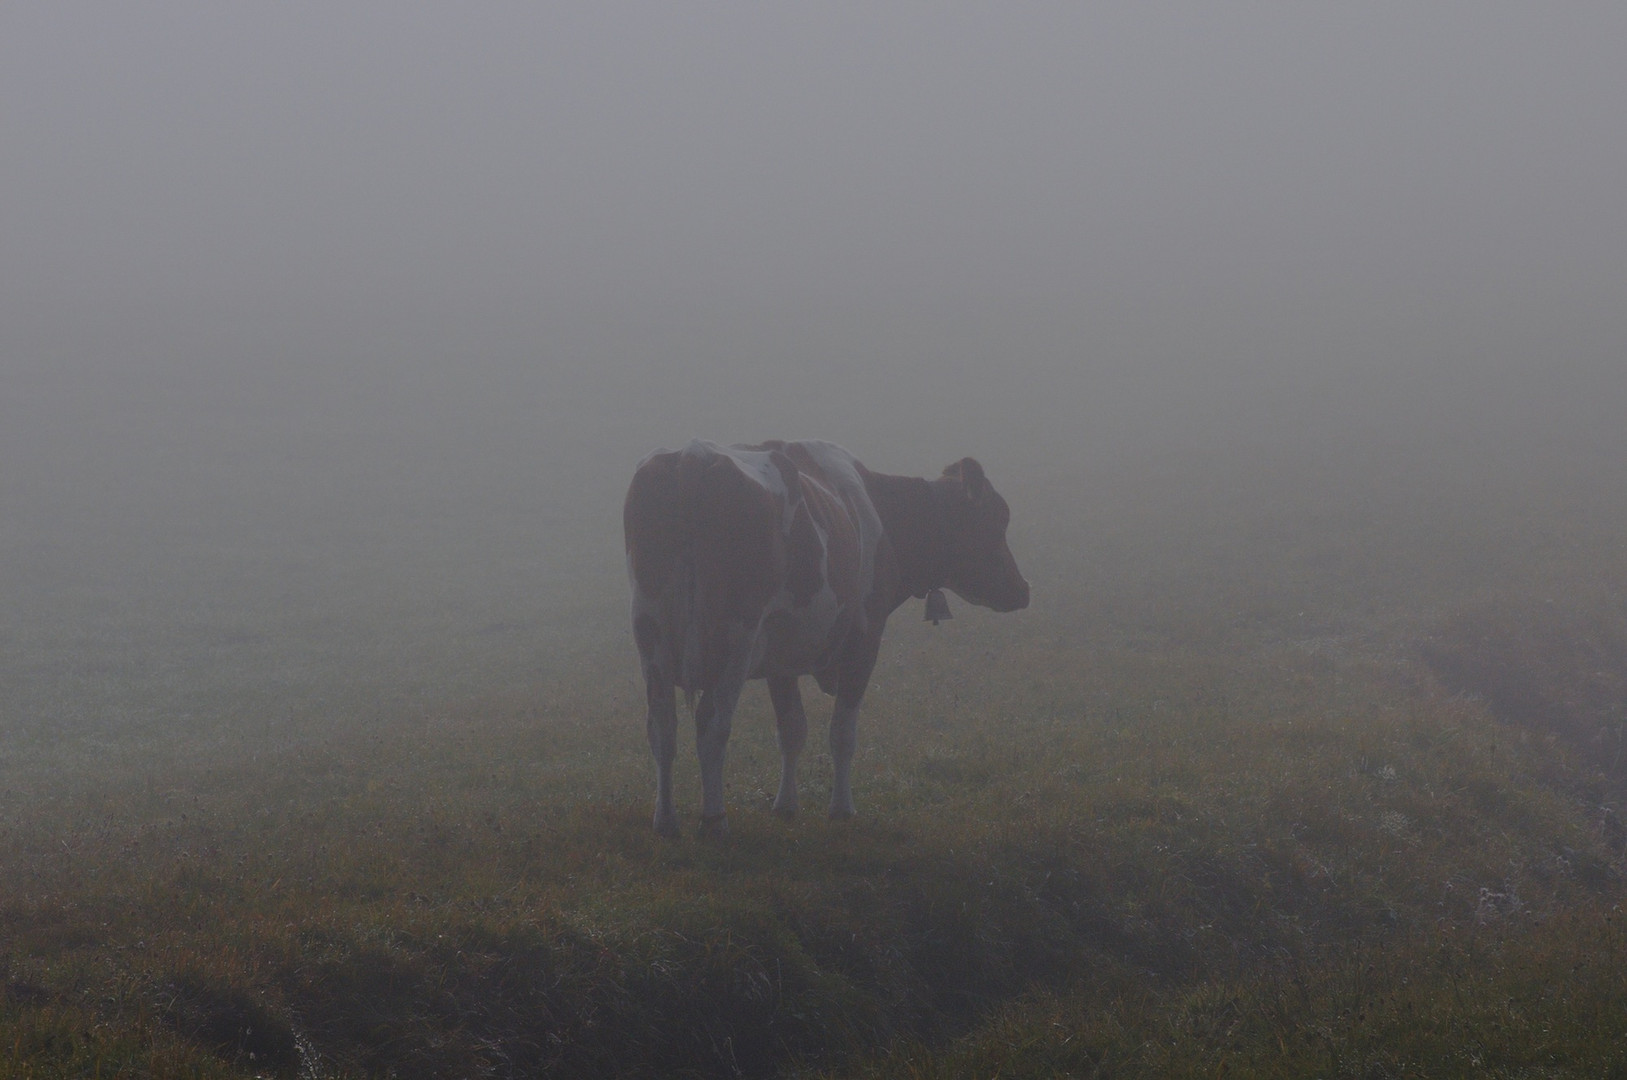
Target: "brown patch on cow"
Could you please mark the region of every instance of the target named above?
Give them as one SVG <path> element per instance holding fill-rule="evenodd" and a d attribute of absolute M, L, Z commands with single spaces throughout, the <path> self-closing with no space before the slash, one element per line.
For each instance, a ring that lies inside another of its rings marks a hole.
<path fill-rule="evenodd" d="M 699 593 L 728 616 L 742 618 L 760 609 L 774 593 L 783 567 L 780 535 L 781 515 L 773 495 L 741 471 L 732 458 L 717 454 L 703 465 L 695 480 L 694 516 L 690 528 Z"/>
<path fill-rule="evenodd" d="M 781 610 L 770 614 L 763 620 L 762 629 L 765 638 L 764 655 L 767 667 L 772 668 L 774 658 L 795 655 L 799 650 L 801 635 L 801 620 L 792 612 Z"/>
<path fill-rule="evenodd" d="M 888 590 L 886 612 L 910 596 L 920 597 L 943 584 L 947 563 L 938 497 L 927 480 L 921 478 L 893 476 L 864 470 L 861 474 L 872 503 L 883 524 L 884 531 L 878 555 L 877 575 L 882 587 Z"/>
<path fill-rule="evenodd" d="M 641 614 L 634 620 L 634 635 L 635 643 L 640 650 L 641 655 L 651 653 L 661 640 L 661 628 L 659 623 L 653 616 L 646 614 Z"/>
<path fill-rule="evenodd" d="M 652 599 L 668 594 L 674 587 L 688 592 L 688 601 L 668 614 L 679 613 L 699 626 L 698 656 L 684 653 L 690 640 L 682 626 L 667 624 L 665 614 L 646 626 L 635 626 L 635 637 L 643 651 L 671 650 L 678 685 L 697 690 L 715 683 L 729 657 L 740 648 L 741 626 L 755 626 L 762 609 L 778 589 L 786 564 L 778 500 L 722 453 L 690 450 L 653 455 L 636 471 L 623 509 L 630 572 L 639 590 Z"/>
<path fill-rule="evenodd" d="M 785 586 L 795 607 L 805 607 L 824 585 L 823 548 L 806 500 L 798 503 L 786 541 L 786 567 Z"/>
<path fill-rule="evenodd" d="M 624 532 L 631 574 L 639 589 L 649 597 L 659 595 L 678 566 L 687 537 L 677 475 L 678 453 L 651 456 L 635 473 L 624 503 Z"/>
<path fill-rule="evenodd" d="M 685 455 L 679 464 L 686 491 L 692 492 L 687 501 L 688 557 L 693 565 L 695 606 L 691 616 L 703 628 L 698 671 L 699 689 L 713 684 L 741 642 L 735 640 L 746 627 L 755 627 L 761 611 L 777 591 L 785 569 L 780 510 L 774 496 L 746 474 L 727 455 Z"/>

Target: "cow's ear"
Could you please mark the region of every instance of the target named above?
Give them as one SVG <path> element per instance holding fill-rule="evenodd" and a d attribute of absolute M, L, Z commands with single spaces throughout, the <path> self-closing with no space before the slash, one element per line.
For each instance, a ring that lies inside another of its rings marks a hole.
<path fill-rule="evenodd" d="M 945 468 L 944 475 L 961 481 L 966 497 L 970 500 L 979 500 L 988 493 L 990 486 L 981 466 L 975 459 L 968 457 Z"/>

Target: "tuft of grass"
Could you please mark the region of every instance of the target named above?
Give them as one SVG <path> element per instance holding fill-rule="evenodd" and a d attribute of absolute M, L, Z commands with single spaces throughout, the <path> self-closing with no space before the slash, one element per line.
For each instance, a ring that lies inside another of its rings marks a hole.
<path fill-rule="evenodd" d="M 1627 594 L 1595 591 L 1581 600 L 1512 594 L 1477 599 L 1442 618 L 1418 647 L 1423 660 L 1448 691 L 1482 697 L 1500 719 L 1538 731 L 1555 733 L 1577 745 L 1604 770 L 1618 777 L 1627 777 Z"/>
<path fill-rule="evenodd" d="M 1036 993 L 1002 1008 L 966 1036 L 937 1049 L 913 1042 L 858 1066 L 825 1075 L 869 1078 L 1028 1077 L 1355 1077 L 1472 1075 L 1490 1077 L 1614 1077 L 1627 1075 L 1627 1044 L 1621 1039 L 1623 1007 L 1627 1004 L 1627 938 L 1620 913 L 1594 910 L 1511 931 L 1458 928 L 1409 936 L 1403 941 L 1349 950 L 1315 966 L 1283 959 L 1237 979 L 1171 987 L 1121 974 L 1068 994 Z"/>

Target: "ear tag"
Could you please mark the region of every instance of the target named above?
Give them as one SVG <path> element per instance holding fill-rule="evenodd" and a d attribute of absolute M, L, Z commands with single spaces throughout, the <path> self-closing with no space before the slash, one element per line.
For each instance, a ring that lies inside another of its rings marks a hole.
<path fill-rule="evenodd" d="M 926 595 L 924 621 L 930 621 L 936 626 L 942 620 L 953 619 L 946 597 L 941 589 L 932 589 Z"/>

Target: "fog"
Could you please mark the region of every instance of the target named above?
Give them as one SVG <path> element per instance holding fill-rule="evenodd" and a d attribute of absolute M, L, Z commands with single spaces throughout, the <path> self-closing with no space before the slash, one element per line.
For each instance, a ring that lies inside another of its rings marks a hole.
<path fill-rule="evenodd" d="M 137 741 L 161 730 L 210 731 L 236 718 L 349 713 L 532 687 L 580 655 L 623 645 L 619 503 L 634 464 L 648 450 L 689 440 L 819 436 L 841 442 L 878 470 L 921 474 L 973 453 L 1005 489 L 1089 500 L 1085 475 L 1128 477 L 1170 460 L 1293 460 L 1457 490 L 1531 468 L 1580 486 L 1623 474 L 1627 323 L 1627 10 L 1499 4 L 954 6 L 185 4 L 8 4 L 0 18 L 0 749 L 8 755 L 93 731 Z"/>

